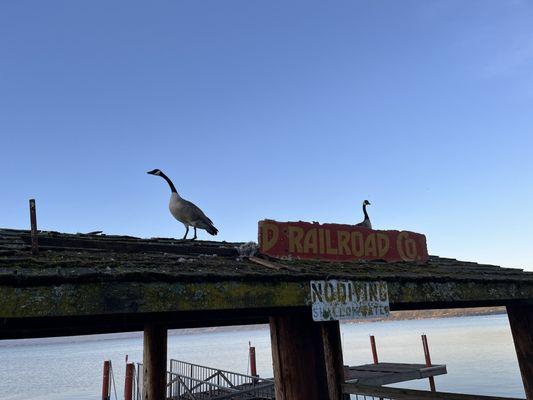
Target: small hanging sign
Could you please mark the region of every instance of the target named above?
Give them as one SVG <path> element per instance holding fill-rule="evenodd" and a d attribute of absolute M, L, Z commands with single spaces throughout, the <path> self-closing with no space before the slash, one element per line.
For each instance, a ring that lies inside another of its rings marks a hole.
<path fill-rule="evenodd" d="M 363 281 L 339 280 L 321 280 L 310 282 L 310 286 L 312 310 L 312 317 L 314 321 L 350 320 L 377 317 L 388 317 L 390 312 L 387 283 L 382 281 L 367 282 Z"/>

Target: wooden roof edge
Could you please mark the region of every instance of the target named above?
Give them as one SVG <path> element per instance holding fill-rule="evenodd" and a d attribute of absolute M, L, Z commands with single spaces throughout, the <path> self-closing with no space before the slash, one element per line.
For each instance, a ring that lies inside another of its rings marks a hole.
<path fill-rule="evenodd" d="M 45 250 L 75 249 L 82 251 L 86 249 L 96 249 L 120 252 L 143 252 L 148 253 L 152 252 L 182 254 L 186 255 L 215 254 L 221 256 L 229 256 L 234 257 L 239 256 L 240 248 L 247 244 L 242 242 L 186 240 L 171 238 L 142 238 L 125 235 L 92 234 L 76 233 L 65 233 L 54 231 L 38 231 L 39 248 Z M 29 230 L 23 230 L 0 228 L 0 248 L 22 249 L 28 247 L 31 243 L 31 234 Z"/>
<path fill-rule="evenodd" d="M 166 243 L 187 244 L 193 245 L 197 243 L 204 244 L 210 244 L 216 246 L 224 245 L 235 246 L 244 244 L 246 242 L 232 242 L 209 240 L 183 240 L 179 238 L 159 237 L 152 237 L 146 238 L 128 235 L 106 234 L 105 231 L 95 231 L 87 233 L 76 233 L 62 232 L 51 230 L 38 230 L 38 237 L 60 237 L 80 239 L 87 239 L 113 241 L 119 241 L 123 240 L 130 241 L 155 242 L 158 243 L 162 242 Z M 0 227 L 0 243 L 11 238 L 24 238 L 27 236 L 31 236 L 31 231 L 27 229 L 22 229 L 4 228 Z"/>
<path fill-rule="evenodd" d="M 299 269 L 306 266 L 322 264 L 322 261 L 297 259 L 289 260 L 276 260 L 256 252 L 257 245 L 252 242 L 196 241 L 157 237 L 149 238 L 142 238 L 126 235 L 67 233 L 41 230 L 38 236 L 40 249 L 54 251 L 69 250 L 92 253 L 99 250 L 121 253 L 167 253 L 195 257 L 207 254 L 230 257 L 246 257 L 253 256 L 264 259 L 284 269 L 290 270 L 294 268 Z M 496 265 L 458 260 L 453 258 L 430 255 L 428 262 L 404 262 L 388 263 L 384 261 L 364 261 L 342 262 L 341 264 L 373 267 L 379 265 L 403 266 L 410 267 L 415 264 L 421 266 L 427 265 L 432 267 L 465 268 L 504 271 L 524 271 L 519 268 L 504 268 Z M 6 228 L 0 228 L 0 259 L 17 254 L 30 256 L 29 252 L 31 240 L 30 230 Z M 324 261 L 324 263 L 331 263 L 331 261 Z"/>

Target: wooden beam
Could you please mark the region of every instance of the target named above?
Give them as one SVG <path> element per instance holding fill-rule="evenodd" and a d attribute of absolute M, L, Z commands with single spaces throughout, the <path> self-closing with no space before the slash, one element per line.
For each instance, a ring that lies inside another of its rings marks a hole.
<path fill-rule="evenodd" d="M 162 400 L 166 399 L 167 350 L 167 328 L 159 324 L 146 324 L 144 330 L 143 357 L 143 400 Z"/>
<path fill-rule="evenodd" d="M 521 374 L 525 392 L 528 400 L 533 400 L 533 305 L 518 305 L 516 306 L 507 306 L 507 312 L 514 342 Z"/>
<path fill-rule="evenodd" d="M 38 268 L 26 277 L 33 276 L 33 282 L 24 282 L 17 269 L 0 268 L 0 321 L 10 318 L 19 318 L 125 314 L 218 310 L 223 312 L 227 310 L 268 308 L 307 307 L 310 299 L 310 288 L 309 281 L 296 282 L 280 280 L 276 282 L 238 280 L 233 278 L 222 278 L 215 280 L 206 277 L 204 281 L 198 281 L 187 278 L 181 281 L 157 281 L 165 277 L 143 276 L 143 281 L 121 281 L 129 268 L 124 268 L 120 275 L 94 275 L 95 282 L 74 282 L 61 284 L 44 274 L 57 272 L 58 268 Z M 508 305 L 517 301 L 533 299 L 533 280 L 530 284 L 517 287 L 514 283 L 499 282 L 474 284 L 470 282 L 425 282 L 407 281 L 388 284 L 391 310 L 472 307 L 495 305 Z M 198 275 L 197 279 L 204 279 Z"/>
<path fill-rule="evenodd" d="M 363 396 L 369 396 L 387 398 L 398 400 L 522 400 L 524 399 L 514 398 L 500 397 L 473 395 L 453 393 L 443 392 L 434 392 L 408 389 L 373 386 L 367 386 L 350 383 L 345 383 L 343 386 L 344 393 L 357 394 Z"/>
<path fill-rule="evenodd" d="M 320 325 L 312 320 L 310 311 L 303 313 L 295 313 L 288 315 L 270 317 L 270 327 L 272 351 L 275 385 L 276 400 L 319 400 L 330 399 L 327 386 L 326 369 L 324 358 L 324 347 Z"/>
<path fill-rule="evenodd" d="M 344 382 L 344 368 L 340 330 L 339 323 L 338 321 L 321 322 L 320 325 L 323 342 L 327 383 L 330 400 L 340 400 L 343 398 L 342 385 Z"/>

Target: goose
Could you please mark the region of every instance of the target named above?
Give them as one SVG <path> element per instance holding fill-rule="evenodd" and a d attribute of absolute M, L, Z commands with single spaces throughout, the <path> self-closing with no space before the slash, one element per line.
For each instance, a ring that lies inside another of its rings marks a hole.
<path fill-rule="evenodd" d="M 207 217 L 201 209 L 191 202 L 184 199 L 180 196 L 171 180 L 159 169 L 155 169 L 147 172 L 149 174 L 159 176 L 167 182 L 171 190 L 171 195 L 169 203 L 169 209 L 174 218 L 182 223 L 186 229 L 185 234 L 182 240 L 186 239 L 191 225 L 194 229 L 194 236 L 192 240 L 197 239 L 197 228 L 206 230 L 210 235 L 217 235 L 218 229 L 214 226 L 212 221 Z"/>
<path fill-rule="evenodd" d="M 371 204 L 368 200 L 364 200 L 363 205 L 364 220 L 356 225 L 356 226 L 360 226 L 372 229 L 372 225 L 368 214 L 366 209 L 367 205 L 371 205 Z"/>

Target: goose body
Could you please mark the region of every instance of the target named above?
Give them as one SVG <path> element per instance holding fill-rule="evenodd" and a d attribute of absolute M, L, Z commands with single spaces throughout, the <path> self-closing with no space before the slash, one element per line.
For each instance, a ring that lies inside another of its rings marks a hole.
<path fill-rule="evenodd" d="M 367 211 L 366 206 L 371 204 L 368 200 L 364 200 L 363 205 L 364 220 L 356 225 L 356 226 L 360 226 L 365 227 L 369 229 L 372 229 L 372 225 Z"/>
<path fill-rule="evenodd" d="M 166 180 L 170 187 L 171 193 L 169 204 L 169 210 L 173 217 L 184 225 L 186 229 L 183 239 L 186 239 L 190 227 L 194 227 L 194 235 L 193 240 L 197 238 L 197 229 L 203 229 L 212 235 L 216 235 L 218 230 L 213 223 L 205 214 L 202 210 L 193 203 L 182 198 L 178 193 L 172 182 L 162 171 L 156 169 L 148 172 L 150 174 L 159 176 Z"/>

